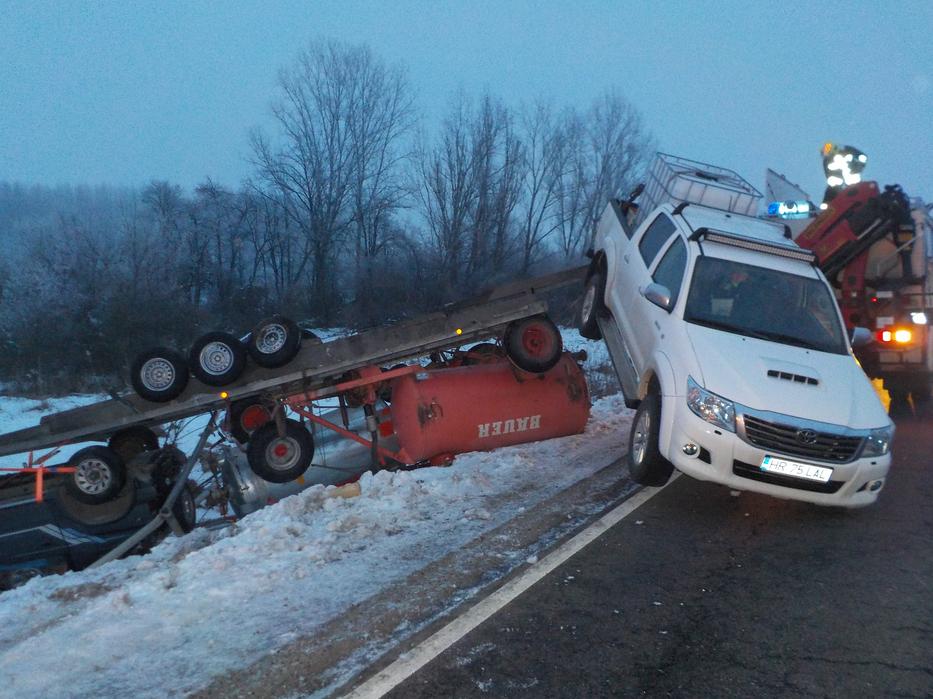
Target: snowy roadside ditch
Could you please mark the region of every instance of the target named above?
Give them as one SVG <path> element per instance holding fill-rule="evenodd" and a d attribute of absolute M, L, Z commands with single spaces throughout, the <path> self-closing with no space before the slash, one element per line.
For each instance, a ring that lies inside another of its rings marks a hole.
<path fill-rule="evenodd" d="M 410 472 L 366 474 L 361 481 L 362 495 L 352 499 L 330 498 L 323 486 L 314 487 L 243 519 L 234 527 L 219 531 L 198 530 L 183 538 L 168 538 L 147 556 L 134 556 L 97 569 L 34 580 L 0 596 L 0 673 L 7 678 L 6 688 L 19 697 L 60 697 L 97 696 L 128 692 L 135 696 L 165 696 L 170 677 L 178 694 L 193 691 L 228 669 L 241 667 L 298 637 L 309 634 L 350 607 L 511 519 L 515 514 L 592 475 L 624 452 L 632 414 L 616 396 L 597 400 L 585 434 L 458 457 L 452 466 Z M 486 501 L 496 498 L 497 508 L 487 508 Z"/>

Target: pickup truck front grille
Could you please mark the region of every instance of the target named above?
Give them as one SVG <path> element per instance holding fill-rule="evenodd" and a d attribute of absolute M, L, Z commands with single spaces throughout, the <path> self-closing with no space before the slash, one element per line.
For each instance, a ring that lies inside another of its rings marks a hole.
<path fill-rule="evenodd" d="M 744 418 L 744 431 L 748 442 L 761 448 L 781 454 L 791 455 L 837 463 L 843 463 L 853 460 L 861 447 L 863 436 L 850 436 L 815 430 L 805 429 L 795 426 L 768 421 L 745 413 Z"/>

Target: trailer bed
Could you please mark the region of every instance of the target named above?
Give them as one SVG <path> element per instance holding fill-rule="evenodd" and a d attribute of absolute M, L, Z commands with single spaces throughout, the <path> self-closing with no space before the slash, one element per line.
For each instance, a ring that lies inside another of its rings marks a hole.
<path fill-rule="evenodd" d="M 240 378 L 222 389 L 205 385 L 193 378 L 179 397 L 167 403 L 153 403 L 129 391 L 110 400 L 43 417 L 37 426 L 0 435 L 0 456 L 45 449 L 82 441 L 104 441 L 117 431 L 134 426 L 154 426 L 225 408 L 232 401 L 261 395 L 276 398 L 296 394 L 323 386 L 345 372 L 368 365 L 379 365 L 420 356 L 489 337 L 513 321 L 547 312 L 544 294 L 559 287 L 582 282 L 587 268 L 583 266 L 502 286 L 470 300 L 449 306 L 443 310 L 385 327 L 379 327 L 322 343 L 305 342 L 298 355 L 283 368 L 267 369 L 251 364 Z"/>

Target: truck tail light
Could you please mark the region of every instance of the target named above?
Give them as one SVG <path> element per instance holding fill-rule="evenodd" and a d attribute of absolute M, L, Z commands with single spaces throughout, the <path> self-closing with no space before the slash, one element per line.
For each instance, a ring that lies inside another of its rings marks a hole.
<path fill-rule="evenodd" d="M 904 345 L 909 344 L 913 341 L 914 337 L 913 331 L 907 328 L 897 327 L 899 328 L 888 328 L 881 330 L 876 333 L 876 337 L 878 341 L 884 344 L 889 344 Z"/>

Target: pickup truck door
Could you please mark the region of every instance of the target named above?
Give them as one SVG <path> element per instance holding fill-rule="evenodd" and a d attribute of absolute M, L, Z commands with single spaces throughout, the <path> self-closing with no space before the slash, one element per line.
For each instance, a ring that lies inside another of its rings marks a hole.
<path fill-rule="evenodd" d="M 666 245 L 677 229 L 670 217 L 661 212 L 650 225 L 634 237 L 630 244 L 621 251 L 615 282 L 609 290 L 611 309 L 639 375 L 644 370 L 645 354 L 651 344 L 645 340 L 649 334 L 647 305 L 655 308 L 641 295 L 641 290 L 652 281 L 649 269 L 656 261 L 660 252 Z"/>
<path fill-rule="evenodd" d="M 641 296 L 638 306 L 644 330 L 636 336 L 635 341 L 639 355 L 648 358 L 660 344 L 664 342 L 665 337 L 670 337 L 673 323 L 681 322 L 672 312 L 682 292 L 682 288 L 687 262 L 687 246 L 683 236 L 675 233 L 656 257 L 650 269 L 650 282 L 656 282 L 668 288 L 671 292 L 672 306 L 670 312 L 658 307 Z"/>

